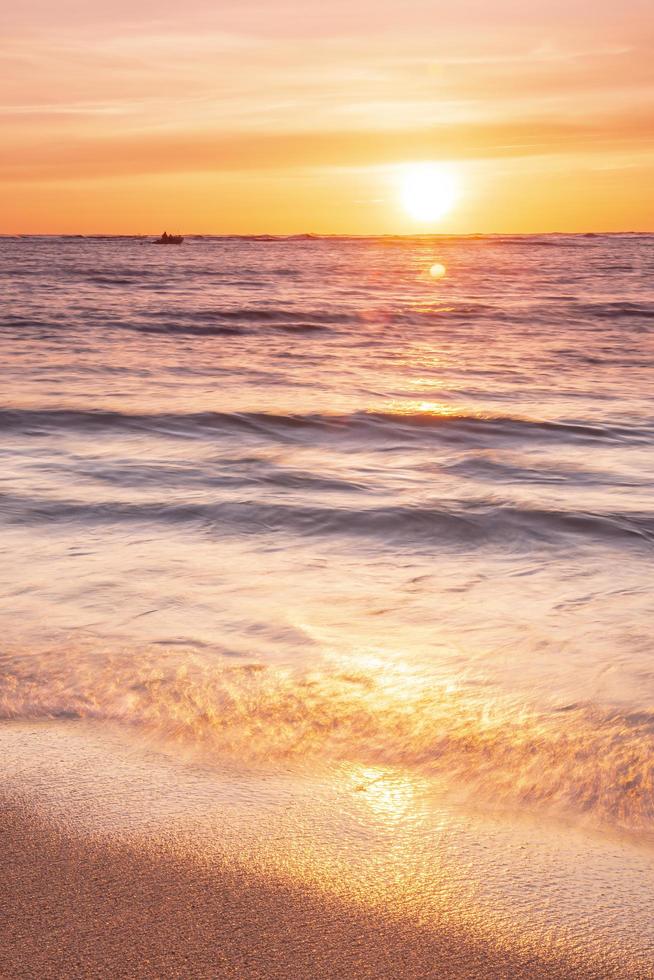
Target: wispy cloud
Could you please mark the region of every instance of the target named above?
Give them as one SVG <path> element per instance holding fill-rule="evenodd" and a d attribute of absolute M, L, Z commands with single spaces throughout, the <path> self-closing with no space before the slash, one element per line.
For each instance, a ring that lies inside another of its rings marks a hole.
<path fill-rule="evenodd" d="M 0 15 L 3 80 L 0 101 L 3 136 L 0 181 L 17 182 L 96 180 L 154 174 L 312 172 L 387 165 L 401 159 L 436 157 L 462 160 L 559 160 L 579 152 L 591 157 L 647 153 L 651 150 L 652 48 L 654 14 L 649 0 L 597 1 L 589 18 L 587 0 L 556 0 L 530 5 L 514 0 L 461 0 L 451 7 L 425 0 L 337 0 L 321 5 L 299 0 L 184 0 L 98 0 L 93 4 L 80 0 L 25 0 L 22 6 L 7 4 Z"/>
<path fill-rule="evenodd" d="M 16 142 L 7 144 L 0 167 L 0 178 L 7 180 L 74 180 L 82 178 L 149 173 L 299 169 L 354 167 L 372 167 L 408 159 L 446 158 L 460 160 L 570 154 L 654 147 L 649 113 L 633 113 L 628 116 L 583 124 L 553 120 L 513 120 L 508 123 L 434 126 L 430 128 L 358 132 L 289 132 L 246 134 L 222 134 L 188 130 L 154 130 L 147 133 L 126 133 L 100 137 L 78 137 L 57 142 L 49 139 Z"/>

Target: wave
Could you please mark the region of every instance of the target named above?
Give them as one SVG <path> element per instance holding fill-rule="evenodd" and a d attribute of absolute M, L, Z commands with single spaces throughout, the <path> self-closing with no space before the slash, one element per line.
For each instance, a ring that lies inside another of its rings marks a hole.
<path fill-rule="evenodd" d="M 181 320 L 197 320 L 199 326 L 209 321 L 280 323 L 295 323 L 299 321 L 308 321 L 325 325 L 340 324 L 351 324 L 359 320 L 357 313 L 346 311 L 340 312 L 332 308 L 328 311 L 316 309 L 297 309 L 281 307 L 268 307 L 245 306 L 236 308 L 226 307 L 193 308 L 192 312 L 185 310 L 178 312 Z M 171 315 L 169 310 L 150 310 L 147 315 L 150 320 L 158 320 Z"/>
<path fill-rule="evenodd" d="M 444 406 L 422 411 L 374 411 L 345 414 L 325 413 L 287 414 L 259 412 L 131 413 L 104 410 L 8 408 L 0 409 L 0 429 L 31 434 L 56 431 L 95 432 L 100 431 L 117 432 L 139 430 L 179 437 L 201 437 L 211 433 L 260 433 L 281 438 L 303 431 L 339 437 L 361 434 L 366 436 L 414 438 L 423 436 L 457 440 L 463 435 L 473 435 L 482 438 L 517 440 L 571 440 L 577 443 L 649 443 L 652 438 L 652 424 L 631 425 L 605 424 L 573 420 L 553 420 L 487 413 Z"/>
<path fill-rule="evenodd" d="M 61 473 L 75 481 L 90 480 L 105 485 L 142 490 L 150 486 L 167 493 L 173 490 L 193 493 L 200 489 L 213 492 L 217 489 L 247 488 L 260 490 L 268 486 L 290 490 L 300 490 L 319 493 L 358 493 L 366 488 L 362 482 L 317 471 L 312 471 L 236 453 L 227 459 L 223 457 L 219 470 L 197 465 L 156 462 L 113 461 L 111 466 L 99 467 L 85 464 L 79 461 L 48 463 L 48 472 Z"/>
<path fill-rule="evenodd" d="M 163 322 L 156 324 L 119 324 L 120 328 L 144 334 L 152 334 L 168 336 L 193 336 L 197 337 L 230 336 L 244 336 L 253 332 L 248 326 L 226 325 L 205 325 L 175 322 L 167 323 Z M 296 321 L 278 323 L 277 329 L 283 331 L 297 333 L 321 331 L 326 329 L 324 325 L 319 323 Z"/>
<path fill-rule="evenodd" d="M 417 547 L 459 545 L 482 547 L 487 541 L 521 550 L 536 542 L 541 545 L 556 544 L 572 536 L 650 545 L 654 542 L 654 514 L 638 512 L 591 512 L 531 507 L 498 503 L 494 501 L 439 501 L 437 505 L 365 507 L 323 506 L 296 503 L 273 503 L 260 500 L 227 500 L 220 502 L 86 502 L 81 500 L 28 497 L 6 493 L 0 495 L 0 511 L 6 521 L 16 524 L 64 523 L 73 521 L 88 524 L 157 523 L 164 525 L 191 525 L 225 535 L 288 533 L 298 536 L 341 536 L 376 539 L 380 542 Z"/>
<path fill-rule="evenodd" d="M 495 805 L 521 805 L 537 811 L 573 813 L 592 822 L 633 831 L 654 832 L 654 714 L 576 704 L 547 709 L 525 706 L 486 688 L 480 690 L 438 682 L 405 665 L 379 665 L 373 670 L 351 659 L 305 673 L 253 664 L 227 666 L 196 651 L 172 649 L 115 653 L 72 649 L 3 653 L 0 657 L 0 719 L 95 719 L 126 725 L 174 746 L 176 758 L 183 749 L 209 762 L 229 755 L 243 764 L 257 760 L 328 760 L 394 766 L 445 779 L 453 791 Z"/>
<path fill-rule="evenodd" d="M 654 319 L 654 302 L 639 302 L 616 301 L 612 302 L 571 304 L 570 313 L 580 312 L 592 318 L 613 320 L 622 318 L 629 319 L 633 318 L 640 319 Z"/>
<path fill-rule="evenodd" d="M 88 276 L 87 281 L 96 285 L 107 286 L 113 286 L 138 285 L 141 281 L 140 277 L 133 276 L 105 275 L 96 274 Z"/>
<path fill-rule="evenodd" d="M 140 314 L 138 319 L 122 318 L 112 321 L 110 326 L 114 329 L 149 335 L 206 337 L 256 334 L 270 330 L 297 333 L 323 331 L 345 325 L 352 327 L 361 321 L 355 312 L 340 312 L 333 309 L 328 312 L 314 309 L 292 309 L 280 307 L 252 307 L 235 308 L 195 308 L 191 311 L 187 310 L 153 309 Z"/>
<path fill-rule="evenodd" d="M 122 323 L 118 325 L 121 329 L 129 330 L 137 333 L 170 336 L 190 336 L 203 337 L 236 336 L 247 334 L 248 330 L 235 326 L 204 326 L 188 324 L 181 324 L 176 321 L 169 323 L 162 322 L 158 324 L 132 324 Z"/>
<path fill-rule="evenodd" d="M 179 317 L 180 321 L 197 321 L 197 325 L 204 325 L 207 321 L 232 322 L 292 323 L 303 320 L 329 325 L 334 324 L 351 324 L 359 320 L 359 316 L 354 312 L 331 309 L 328 312 L 324 310 L 305 308 L 298 309 L 283 307 L 246 306 L 240 307 L 195 307 L 191 309 L 151 309 L 140 314 L 149 321 L 171 320 L 171 315 Z"/>

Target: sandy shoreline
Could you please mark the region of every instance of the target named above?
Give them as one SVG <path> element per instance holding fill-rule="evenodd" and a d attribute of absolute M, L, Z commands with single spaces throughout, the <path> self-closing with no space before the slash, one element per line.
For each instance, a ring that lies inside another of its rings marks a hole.
<path fill-rule="evenodd" d="M 0 975 L 4 977 L 302 977 L 568 978 L 572 976 L 596 978 L 614 975 L 512 950 L 492 947 L 476 937 L 446 928 L 422 928 L 356 909 L 336 898 L 332 900 L 308 886 L 267 881 L 218 863 L 209 869 L 165 852 L 154 839 L 148 849 L 137 850 L 105 835 L 94 840 L 80 838 L 32 810 L 29 801 L 4 800 L 2 808 L 2 928 L 0 934 Z"/>
<path fill-rule="evenodd" d="M 650 853 L 613 841 L 553 831 L 544 824 L 480 823 L 472 814 L 446 810 L 406 772 L 347 769 L 315 775 L 260 773 L 185 762 L 129 734 L 92 723 L 5 723 L 0 726 L 0 752 L 4 760 L 0 786 L 0 977 L 241 978 L 556 978 L 651 980 Z"/>

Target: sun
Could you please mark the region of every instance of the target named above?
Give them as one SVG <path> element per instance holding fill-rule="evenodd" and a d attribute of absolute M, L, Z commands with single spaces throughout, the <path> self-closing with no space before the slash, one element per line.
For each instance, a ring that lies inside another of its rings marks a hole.
<path fill-rule="evenodd" d="M 454 170 L 446 164 L 424 162 L 404 165 L 399 169 L 399 182 L 400 196 L 403 208 L 412 219 L 422 222 L 433 222 L 445 216 L 456 205 L 460 192 L 460 183 Z"/>

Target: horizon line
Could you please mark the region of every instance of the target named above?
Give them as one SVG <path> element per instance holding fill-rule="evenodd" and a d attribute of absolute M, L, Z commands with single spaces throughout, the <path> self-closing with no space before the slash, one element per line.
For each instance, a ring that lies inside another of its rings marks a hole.
<path fill-rule="evenodd" d="M 366 233 L 324 233 L 314 232 L 276 233 L 176 232 L 186 239 L 205 239 L 210 238 L 233 239 L 288 240 L 337 239 L 422 239 L 445 238 L 500 238 L 511 237 L 515 238 L 544 237 L 598 237 L 645 236 L 654 235 L 654 228 L 646 230 L 628 229 L 617 231 L 542 231 L 466 232 Z M 0 232 L 0 239 L 21 238 L 51 238 L 96 239 L 120 238 L 145 239 L 160 236 L 161 232 L 94 232 L 90 233 L 60 232 L 36 232 Z"/>

